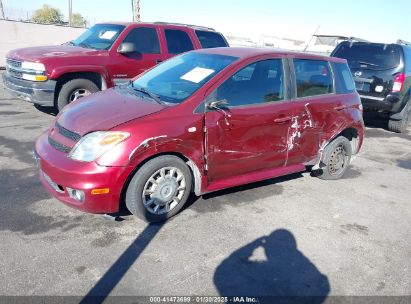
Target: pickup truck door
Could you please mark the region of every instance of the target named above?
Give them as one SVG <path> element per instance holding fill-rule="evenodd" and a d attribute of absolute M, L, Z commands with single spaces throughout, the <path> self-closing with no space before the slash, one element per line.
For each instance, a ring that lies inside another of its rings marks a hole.
<path fill-rule="evenodd" d="M 115 84 L 126 82 L 131 79 L 154 66 L 165 59 L 164 47 L 159 38 L 159 34 L 158 29 L 154 26 L 148 26 L 144 26 L 134 27 L 128 31 L 123 40 L 118 43 L 115 51 L 111 53 L 108 69 L 114 85 Z M 117 53 L 117 47 L 123 42 L 133 43 L 137 52 L 125 54 Z"/>

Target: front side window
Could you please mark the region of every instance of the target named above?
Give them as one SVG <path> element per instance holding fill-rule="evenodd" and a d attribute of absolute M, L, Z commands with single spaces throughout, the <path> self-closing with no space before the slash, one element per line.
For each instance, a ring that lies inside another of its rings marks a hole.
<path fill-rule="evenodd" d="M 168 51 L 169 54 L 177 54 L 189 51 L 194 49 L 194 47 L 189 36 L 185 31 L 179 30 L 165 29 L 165 35 L 167 43 Z"/>
<path fill-rule="evenodd" d="M 214 93 L 213 99 L 220 100 L 226 100 L 229 107 L 243 106 L 244 105 L 259 104 L 271 102 L 276 102 L 284 100 L 284 86 L 283 65 L 281 59 L 273 59 L 269 60 L 265 60 L 254 63 L 243 68 L 237 72 L 223 83 Z"/>
<path fill-rule="evenodd" d="M 121 25 L 109 24 L 98 24 L 93 26 L 80 35 L 77 39 L 73 40 L 70 44 L 73 45 L 88 48 L 103 50 L 108 50 L 112 45 L 123 30 L 124 30 L 125 26 Z"/>
<path fill-rule="evenodd" d="M 298 59 L 293 59 L 296 79 L 297 93 L 297 97 L 305 97 L 328 94 L 333 93 L 333 79 L 331 71 L 329 65 L 327 61 L 320 60 Z"/>
<path fill-rule="evenodd" d="M 132 84 L 131 89 L 147 91 L 154 95 L 158 96 L 159 99 L 164 102 L 177 104 L 182 102 L 189 97 L 200 88 L 208 81 L 225 68 L 237 60 L 239 58 L 230 56 L 194 52 L 181 55 L 168 60 L 152 69 L 135 80 Z"/>
<path fill-rule="evenodd" d="M 145 27 L 139 27 L 131 30 L 123 42 L 133 43 L 135 47 L 136 51 L 142 54 L 160 54 L 160 47 L 157 32 L 155 28 Z"/>

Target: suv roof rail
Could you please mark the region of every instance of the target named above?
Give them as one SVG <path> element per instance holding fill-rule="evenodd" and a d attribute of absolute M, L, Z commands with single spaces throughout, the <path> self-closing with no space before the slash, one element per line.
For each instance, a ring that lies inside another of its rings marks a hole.
<path fill-rule="evenodd" d="M 165 25 L 172 25 L 183 26 L 187 26 L 196 29 L 200 29 L 214 31 L 216 30 L 213 28 L 202 26 L 195 25 L 189 24 L 180 23 L 168 22 L 154 22 L 154 24 Z"/>
<path fill-rule="evenodd" d="M 370 41 L 361 38 L 350 36 L 352 37 L 348 37 L 347 41 L 352 42 L 368 42 Z"/>
<path fill-rule="evenodd" d="M 405 45 L 410 46 L 411 46 L 411 42 L 406 41 L 401 39 L 398 39 L 396 42 L 396 43 Z"/>

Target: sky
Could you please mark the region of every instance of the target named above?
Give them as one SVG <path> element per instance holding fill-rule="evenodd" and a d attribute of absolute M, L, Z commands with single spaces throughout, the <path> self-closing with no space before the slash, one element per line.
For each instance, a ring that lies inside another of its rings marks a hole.
<path fill-rule="evenodd" d="M 411 28 L 408 14 L 411 10 L 411 1 L 407 0 L 386 1 L 374 0 L 288 0 L 284 1 L 266 0 L 199 0 L 140 0 L 141 18 L 144 22 L 160 21 L 175 22 L 202 25 L 214 28 L 227 36 L 248 37 L 257 42 L 262 35 L 285 38 L 306 40 L 317 31 L 317 34 L 326 34 L 352 36 L 378 42 L 394 42 L 400 38 L 411 42 Z M 73 0 L 73 13 L 79 13 L 92 23 L 107 21 L 132 21 L 131 0 Z M 67 17 L 68 13 L 68 0 L 2 0 L 6 15 L 29 15 L 45 3 L 57 8 Z"/>

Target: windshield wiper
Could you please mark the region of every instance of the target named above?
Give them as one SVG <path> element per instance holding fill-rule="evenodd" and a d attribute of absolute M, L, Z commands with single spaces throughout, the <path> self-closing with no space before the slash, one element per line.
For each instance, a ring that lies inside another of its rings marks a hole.
<path fill-rule="evenodd" d="M 361 64 L 365 65 L 378 67 L 379 65 L 376 64 L 363 61 L 356 61 L 360 64 Z"/>
<path fill-rule="evenodd" d="M 90 45 L 84 42 L 82 42 L 77 45 L 78 46 L 85 48 L 94 49 L 96 48 L 94 48 Z"/>
<path fill-rule="evenodd" d="M 146 88 L 142 87 L 138 88 L 133 85 L 135 84 L 131 81 L 130 80 L 130 84 L 132 88 L 136 91 L 141 92 L 148 96 L 159 104 L 161 104 L 161 105 L 165 104 L 160 98 L 159 96 L 153 93 L 149 92 Z"/>

